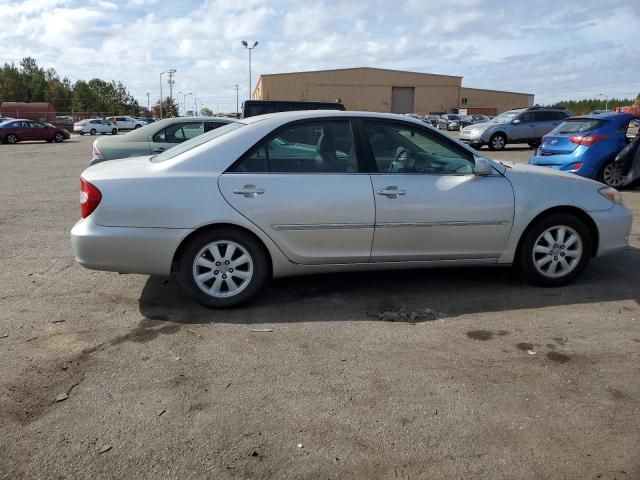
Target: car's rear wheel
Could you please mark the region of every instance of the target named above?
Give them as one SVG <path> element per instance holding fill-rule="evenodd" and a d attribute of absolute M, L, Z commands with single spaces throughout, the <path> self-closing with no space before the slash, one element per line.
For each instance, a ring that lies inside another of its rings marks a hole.
<path fill-rule="evenodd" d="M 506 147 L 507 140 L 505 135 L 501 133 L 497 133 L 492 135 L 489 142 L 489 147 L 491 150 L 498 151 L 502 150 Z"/>
<path fill-rule="evenodd" d="M 533 149 L 535 149 L 539 147 L 540 143 L 538 142 L 528 142 L 528 145 Z"/>
<path fill-rule="evenodd" d="M 96 133 L 96 129 L 91 129 L 89 133 L 93 136 L 96 135 L 97 131 Z"/>
<path fill-rule="evenodd" d="M 80 131 L 78 132 L 82 137 L 85 133 L 83 131 Z"/>
<path fill-rule="evenodd" d="M 603 168 L 600 175 L 600 180 L 607 185 L 614 188 L 621 188 L 625 186 L 626 182 L 626 176 L 624 175 L 620 164 L 613 161 L 609 161 Z"/>
<path fill-rule="evenodd" d="M 136 124 L 134 128 L 135 129 L 141 128 L 142 125 L 138 124 Z"/>
<path fill-rule="evenodd" d="M 518 264 L 525 277 L 532 283 L 542 286 L 558 286 L 567 284 L 577 277 L 585 268 L 591 256 L 592 248 L 592 238 L 589 230 L 582 220 L 570 214 L 554 214 L 540 220 L 529 229 L 519 250 Z"/>
<path fill-rule="evenodd" d="M 54 137 L 55 142 L 60 143 L 64 142 L 64 135 L 61 133 L 56 133 Z"/>
<path fill-rule="evenodd" d="M 7 135 L 6 140 L 5 138 L 6 143 L 10 144 L 14 144 L 18 143 L 18 137 L 14 134 L 9 134 L 11 135 Z"/>
<path fill-rule="evenodd" d="M 118 131 L 116 128 L 113 128 L 111 132 L 112 135 L 117 135 Z"/>
<path fill-rule="evenodd" d="M 247 301 L 256 295 L 264 288 L 269 276 L 269 267 L 268 258 L 264 248 L 258 241 L 248 234 L 234 229 L 218 229 L 204 232 L 194 237 L 187 245 L 181 257 L 178 273 L 179 280 L 183 289 L 189 296 L 207 307 L 224 308 L 236 306 Z"/>

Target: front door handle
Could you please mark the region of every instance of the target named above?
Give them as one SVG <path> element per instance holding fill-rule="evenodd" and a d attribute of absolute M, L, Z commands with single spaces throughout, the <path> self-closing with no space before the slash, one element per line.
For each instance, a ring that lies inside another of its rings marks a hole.
<path fill-rule="evenodd" d="M 243 195 L 247 198 L 253 198 L 257 197 L 257 195 L 266 193 L 263 188 L 259 188 L 254 185 L 246 185 L 240 188 L 233 189 L 233 193 Z"/>
<path fill-rule="evenodd" d="M 166 149 L 162 147 L 158 147 L 151 150 L 155 153 L 160 153 L 164 151 Z"/>
<path fill-rule="evenodd" d="M 407 194 L 405 190 L 401 190 L 396 186 L 389 186 L 384 189 L 377 190 L 377 194 L 380 195 L 386 196 L 389 198 L 398 198 L 398 196 Z"/>

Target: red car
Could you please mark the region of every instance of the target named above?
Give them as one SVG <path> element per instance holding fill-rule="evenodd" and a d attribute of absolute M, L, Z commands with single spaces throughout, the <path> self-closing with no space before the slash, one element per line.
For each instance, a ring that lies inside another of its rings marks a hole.
<path fill-rule="evenodd" d="M 14 144 L 21 141 L 26 141 L 41 140 L 60 143 L 70 138 L 69 132 L 65 129 L 56 127 L 50 124 L 24 119 L 12 120 L 0 124 L 0 141 L 5 143 Z"/>

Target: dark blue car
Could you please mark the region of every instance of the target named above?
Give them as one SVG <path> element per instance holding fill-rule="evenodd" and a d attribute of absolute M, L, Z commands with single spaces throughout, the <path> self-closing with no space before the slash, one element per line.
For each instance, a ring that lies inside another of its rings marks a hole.
<path fill-rule="evenodd" d="M 530 164 L 550 167 L 556 169 L 573 173 L 602 182 L 614 188 L 621 188 L 625 182 L 625 178 L 620 169 L 619 165 L 613 162 L 616 156 L 629 140 L 626 135 L 629 124 L 634 118 L 632 114 L 622 113 L 596 113 L 575 117 L 571 117 L 567 119 L 543 138 L 541 145 L 529 161 Z"/>

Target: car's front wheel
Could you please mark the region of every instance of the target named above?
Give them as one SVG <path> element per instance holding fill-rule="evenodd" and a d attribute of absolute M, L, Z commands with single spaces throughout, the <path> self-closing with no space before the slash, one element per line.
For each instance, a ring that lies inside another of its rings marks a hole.
<path fill-rule="evenodd" d="M 625 186 L 626 182 L 626 176 L 624 175 L 620 164 L 613 161 L 609 161 L 603 168 L 600 175 L 600 180 L 607 185 L 611 187 L 619 189 Z"/>
<path fill-rule="evenodd" d="M 140 124 L 136 124 L 134 128 L 135 129 L 141 128 L 143 126 Z"/>
<path fill-rule="evenodd" d="M 56 133 L 54 138 L 55 142 L 60 143 L 64 142 L 65 139 L 63 134 L 61 133 Z"/>
<path fill-rule="evenodd" d="M 534 284 L 542 286 L 558 286 L 567 284 L 577 277 L 585 268 L 591 256 L 592 248 L 592 239 L 589 230 L 582 220 L 570 214 L 554 214 L 540 220 L 529 229 L 519 250 L 518 264 L 525 277 Z"/>
<path fill-rule="evenodd" d="M 263 246 L 249 234 L 233 229 L 216 229 L 199 234 L 189 241 L 181 257 L 178 273 L 179 281 L 186 294 L 207 307 L 224 308 L 236 306 L 247 301 L 259 293 L 265 286 L 269 277 L 269 267 L 268 258 Z"/>
<path fill-rule="evenodd" d="M 115 128 L 113 128 L 111 132 L 112 135 L 116 135 L 118 134 L 118 130 Z"/>
<path fill-rule="evenodd" d="M 495 133 L 490 139 L 489 143 L 489 147 L 491 150 L 498 151 L 502 150 L 506 147 L 507 140 L 505 135 L 501 133 Z"/>
<path fill-rule="evenodd" d="M 89 133 L 93 136 L 96 135 L 97 131 L 96 133 L 96 129 L 91 129 Z"/>
<path fill-rule="evenodd" d="M 12 134 L 8 135 L 7 136 L 5 140 L 7 144 L 14 144 L 18 143 L 18 139 L 16 135 Z"/>

